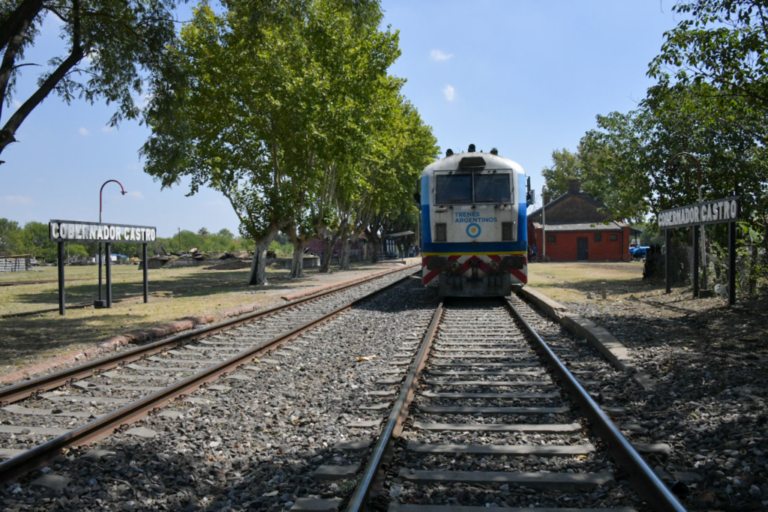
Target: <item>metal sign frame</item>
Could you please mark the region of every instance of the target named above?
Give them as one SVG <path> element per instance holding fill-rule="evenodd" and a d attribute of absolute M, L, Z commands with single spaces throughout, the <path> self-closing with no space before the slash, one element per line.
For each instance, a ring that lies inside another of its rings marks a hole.
<path fill-rule="evenodd" d="M 739 195 L 726 198 L 660 211 L 657 220 L 660 229 L 665 230 L 665 274 L 666 294 L 671 293 L 671 266 L 670 262 L 671 244 L 671 234 L 673 229 L 692 227 L 693 233 L 693 298 L 699 297 L 699 252 L 698 248 L 700 232 L 708 224 L 728 223 L 728 240 L 729 254 L 728 277 L 728 302 L 730 307 L 735 304 L 736 245 L 736 223 L 739 219 L 740 213 Z"/>
<path fill-rule="evenodd" d="M 59 220 L 55 219 L 49 221 L 49 234 L 50 240 L 58 244 L 57 258 L 58 270 L 58 286 L 59 312 L 61 316 L 66 316 L 65 292 L 64 243 L 68 242 L 85 243 L 105 243 L 106 281 L 106 308 L 112 308 L 111 249 L 112 242 L 142 244 L 143 282 L 143 289 L 144 303 L 148 303 L 148 267 L 147 244 L 156 240 L 156 227 L 111 223 L 110 224 L 79 221 Z M 103 255 L 99 254 L 100 265 Z M 101 277 L 99 276 L 99 286 L 101 286 Z"/>

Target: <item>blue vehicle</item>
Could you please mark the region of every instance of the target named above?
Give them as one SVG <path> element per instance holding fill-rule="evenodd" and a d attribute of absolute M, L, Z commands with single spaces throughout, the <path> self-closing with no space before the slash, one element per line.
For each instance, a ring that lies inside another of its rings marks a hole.
<path fill-rule="evenodd" d="M 629 251 L 633 259 L 641 259 L 646 258 L 648 249 L 650 249 L 650 246 L 639 246 L 637 247 L 630 247 Z"/>

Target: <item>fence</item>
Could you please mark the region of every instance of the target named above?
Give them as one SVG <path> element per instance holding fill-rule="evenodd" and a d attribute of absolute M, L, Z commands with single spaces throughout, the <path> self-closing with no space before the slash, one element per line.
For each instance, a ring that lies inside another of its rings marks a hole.
<path fill-rule="evenodd" d="M 30 254 L 22 255 L 0 256 L 0 273 L 13 272 L 19 272 L 32 270 L 32 258 Z"/>

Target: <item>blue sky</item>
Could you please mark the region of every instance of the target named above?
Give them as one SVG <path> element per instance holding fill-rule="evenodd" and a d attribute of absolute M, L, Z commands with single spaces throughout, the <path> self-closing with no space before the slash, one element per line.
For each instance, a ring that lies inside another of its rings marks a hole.
<path fill-rule="evenodd" d="M 652 83 L 645 75 L 648 64 L 661 48 L 664 33 L 677 23 L 671 11 L 672 1 L 624 0 L 472 1 L 460 0 L 384 0 L 385 23 L 400 31 L 401 56 L 390 72 L 408 80 L 402 91 L 418 109 L 426 123 L 432 126 L 442 150 L 466 151 L 469 142 L 486 151 L 496 146 L 502 155 L 522 164 L 539 193 L 543 184 L 541 169 L 549 165 L 553 148 L 574 149 L 586 131 L 595 127 L 595 115 L 634 109 Z M 224 227 L 237 233 L 238 221 L 225 197 L 208 189 L 188 198 L 185 184 L 161 191 L 159 184 L 143 173 L 138 151 L 150 132 L 136 122 L 124 122 L 116 130 L 106 127 L 113 109 L 101 102 L 93 106 L 78 100 L 68 106 L 55 96 L 50 96 L 25 122 L 15 137 L 19 140 L 0 155 L 7 162 L 0 166 L 0 216 L 24 223 L 31 220 L 98 220 L 98 191 L 107 178 L 121 181 L 130 194 L 121 197 L 118 185 L 108 184 L 104 193 L 104 221 L 157 226 L 159 236 L 170 236 L 179 227 L 196 231 L 203 226 L 214 232 Z M 48 19 L 36 47 L 27 52 L 27 62 L 43 63 L 62 51 L 56 22 Z M 23 101 L 35 85 L 34 67 L 27 67 L 19 83 L 16 99 Z M 5 109 L 2 123 L 15 107 Z"/>

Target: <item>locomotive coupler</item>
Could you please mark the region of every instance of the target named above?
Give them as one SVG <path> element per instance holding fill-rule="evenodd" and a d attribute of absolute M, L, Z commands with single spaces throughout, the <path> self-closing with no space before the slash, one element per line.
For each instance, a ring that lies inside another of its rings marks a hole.
<path fill-rule="evenodd" d="M 478 270 L 480 265 L 480 261 L 478 260 L 472 260 L 470 263 L 471 271 L 471 275 L 469 279 L 469 281 L 474 282 L 479 282 L 480 278 L 478 274 Z"/>

